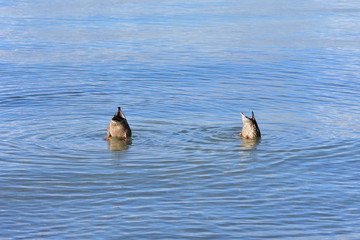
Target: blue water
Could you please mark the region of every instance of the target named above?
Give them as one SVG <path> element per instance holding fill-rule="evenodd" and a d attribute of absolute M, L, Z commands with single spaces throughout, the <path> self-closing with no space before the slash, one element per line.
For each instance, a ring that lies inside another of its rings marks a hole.
<path fill-rule="evenodd" d="M 163 1 L 146 0 L 134 1 L 22 1 L 0 1 L 0 239 L 360 239 L 360 233 L 360 119 L 360 9 L 357 1 L 232 1 L 210 1 L 196 0 L 186 4 L 179 0 Z M 105 141 L 107 125 L 118 107 L 122 108 L 134 133 L 129 143 L 115 140 Z M 238 135 L 242 127 L 240 110 L 249 116 L 253 110 L 262 133 L 261 141 L 242 140 Z"/>

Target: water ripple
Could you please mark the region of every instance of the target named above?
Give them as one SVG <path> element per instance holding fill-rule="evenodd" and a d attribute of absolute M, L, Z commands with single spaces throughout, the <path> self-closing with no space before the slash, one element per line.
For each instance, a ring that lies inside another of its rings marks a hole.
<path fill-rule="evenodd" d="M 359 69 L 358 31 L 357 1 L 328 1 L 325 7 L 320 0 L 313 4 L 285 2 L 280 11 L 276 4 L 265 4 L 259 9 L 259 3 L 233 1 L 157 2 L 151 0 L 134 2 L 86 3 L 79 1 L 69 7 L 61 1 L 43 3 L 24 1 L 1 4 L 0 82 L 0 146 L 1 230 L 0 238 L 39 239 L 47 238 L 92 239 L 104 238 L 143 239 L 357 239 L 359 213 L 359 117 L 358 89 Z M 108 123 L 119 105 L 124 110 L 133 131 L 132 141 L 104 140 Z M 255 112 L 263 137 L 258 141 L 242 139 L 238 136 L 242 126 L 240 112 Z"/>

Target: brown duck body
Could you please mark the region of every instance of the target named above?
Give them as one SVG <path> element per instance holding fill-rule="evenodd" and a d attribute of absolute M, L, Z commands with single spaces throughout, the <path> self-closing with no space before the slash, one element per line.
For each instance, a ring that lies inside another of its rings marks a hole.
<path fill-rule="evenodd" d="M 254 116 L 254 114 L 252 111 L 252 117 L 250 118 L 246 116 L 241 112 L 243 125 L 242 127 L 242 131 L 239 135 L 247 139 L 252 139 L 259 138 L 261 137 L 261 133 L 257 123 Z"/>
<path fill-rule="evenodd" d="M 105 139 L 109 139 L 110 137 L 114 137 L 122 139 L 127 139 L 131 137 L 132 133 L 129 125 L 123 112 L 122 112 L 120 107 L 118 107 L 118 109 L 114 116 L 110 121 L 107 131 L 107 137 L 105 137 Z"/>

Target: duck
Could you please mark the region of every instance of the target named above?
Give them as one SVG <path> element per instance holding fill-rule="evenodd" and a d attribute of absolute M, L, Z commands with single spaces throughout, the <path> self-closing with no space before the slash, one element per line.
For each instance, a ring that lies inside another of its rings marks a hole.
<path fill-rule="evenodd" d="M 132 134 L 132 132 L 125 116 L 120 107 L 119 106 L 114 116 L 110 121 L 107 130 L 107 135 L 104 139 L 108 140 L 113 137 L 120 139 L 126 140 L 130 138 Z"/>
<path fill-rule="evenodd" d="M 259 138 L 261 137 L 261 133 L 254 115 L 254 112 L 252 112 L 252 117 L 250 118 L 241 112 L 240 113 L 242 117 L 242 124 L 243 122 L 242 131 L 238 135 L 246 139 L 254 139 Z"/>

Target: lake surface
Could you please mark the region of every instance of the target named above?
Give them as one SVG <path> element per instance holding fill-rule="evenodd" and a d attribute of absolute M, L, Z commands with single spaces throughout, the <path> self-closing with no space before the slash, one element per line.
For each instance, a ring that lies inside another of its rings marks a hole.
<path fill-rule="evenodd" d="M 215 1 L 195 0 L 188 4 L 178 0 L 162 1 L 149 0 L 129 1 L 25 1 L 0 1 L 0 207 L 0 239 L 360 239 L 360 83 L 360 10 L 358 1 L 321 0 L 305 1 Z M 107 125 L 119 105 L 123 110 L 133 131 L 132 142 L 104 141 Z M 240 110 L 249 116 L 254 112 L 262 133 L 261 141 L 242 140 L 238 135 L 242 127 Z"/>

